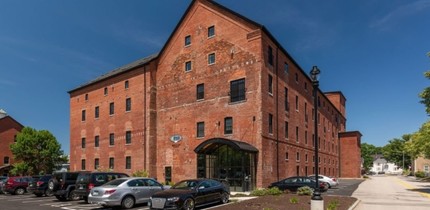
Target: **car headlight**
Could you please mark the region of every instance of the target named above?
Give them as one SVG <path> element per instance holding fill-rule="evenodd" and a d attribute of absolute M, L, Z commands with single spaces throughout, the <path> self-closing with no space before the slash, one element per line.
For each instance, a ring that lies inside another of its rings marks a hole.
<path fill-rule="evenodd" d="M 171 202 L 175 202 L 179 200 L 181 198 L 177 197 L 170 197 L 172 198 L 167 198 L 167 201 Z"/>

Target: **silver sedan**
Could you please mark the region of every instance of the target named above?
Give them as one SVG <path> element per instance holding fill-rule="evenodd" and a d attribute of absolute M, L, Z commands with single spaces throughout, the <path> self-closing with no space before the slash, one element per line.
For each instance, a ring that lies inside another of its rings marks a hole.
<path fill-rule="evenodd" d="M 91 189 L 88 199 L 88 203 L 101 205 L 104 206 L 120 206 L 125 209 L 132 208 L 136 204 L 147 203 L 152 195 L 156 192 L 169 188 L 168 186 L 164 186 L 155 180 L 151 178 L 137 177 L 129 177 L 125 178 L 119 178 L 111 181 L 101 186 Z"/>

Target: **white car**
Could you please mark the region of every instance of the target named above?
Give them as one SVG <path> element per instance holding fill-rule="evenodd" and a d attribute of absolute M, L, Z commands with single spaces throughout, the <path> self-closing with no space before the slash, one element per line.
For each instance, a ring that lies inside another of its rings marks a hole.
<path fill-rule="evenodd" d="M 321 181 L 326 182 L 329 186 L 329 188 L 335 187 L 339 185 L 338 179 L 329 177 L 328 176 L 320 175 L 319 173 L 318 178 L 318 180 Z M 315 178 L 315 175 L 309 175 L 309 177 L 314 178 Z"/>

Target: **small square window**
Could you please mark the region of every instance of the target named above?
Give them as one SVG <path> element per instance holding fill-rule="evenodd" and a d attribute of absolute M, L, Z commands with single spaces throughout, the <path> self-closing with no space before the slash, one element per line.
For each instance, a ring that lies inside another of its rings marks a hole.
<path fill-rule="evenodd" d="M 106 86 L 104 89 L 104 94 L 105 96 L 108 95 L 108 88 Z"/>
<path fill-rule="evenodd" d="M 231 117 L 226 117 L 224 120 L 224 134 L 232 134 L 233 132 L 233 118 Z"/>
<path fill-rule="evenodd" d="M 208 29 L 208 38 L 215 36 L 215 26 L 210 26 Z"/>
<path fill-rule="evenodd" d="M 208 55 L 208 64 L 211 65 L 215 63 L 215 53 L 212 53 Z"/>
<path fill-rule="evenodd" d="M 126 80 L 124 84 L 126 85 L 124 85 L 126 90 L 127 89 L 129 88 L 129 81 L 127 79 L 127 82 Z"/>
<path fill-rule="evenodd" d="M 189 35 L 185 37 L 185 46 L 187 46 L 191 45 L 191 36 Z"/>
<path fill-rule="evenodd" d="M 191 61 L 187 61 L 185 64 L 185 71 L 187 72 L 192 70 L 192 62 Z"/>

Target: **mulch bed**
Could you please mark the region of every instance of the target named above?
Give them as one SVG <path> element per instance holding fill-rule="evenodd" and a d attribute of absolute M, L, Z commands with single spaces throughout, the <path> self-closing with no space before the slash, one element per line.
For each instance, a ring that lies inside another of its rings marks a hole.
<path fill-rule="evenodd" d="M 296 194 L 282 194 L 275 196 L 262 196 L 252 199 L 242 201 L 238 202 L 234 202 L 234 201 L 229 204 L 222 206 L 210 208 L 216 210 L 279 210 L 310 210 L 311 208 L 310 201 L 311 203 L 311 196 L 300 196 Z M 332 210 L 347 210 L 355 203 L 357 199 L 352 197 L 344 196 L 339 196 L 323 195 L 324 205 L 324 209 L 328 208 L 330 204 L 332 205 L 336 203 L 339 205 Z"/>

